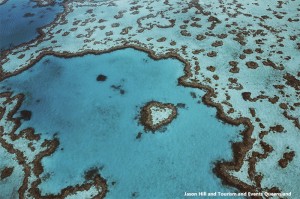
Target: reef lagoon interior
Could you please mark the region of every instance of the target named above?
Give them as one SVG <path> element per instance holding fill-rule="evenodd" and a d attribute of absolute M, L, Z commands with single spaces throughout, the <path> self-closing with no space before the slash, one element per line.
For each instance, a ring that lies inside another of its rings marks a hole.
<path fill-rule="evenodd" d="M 48 176 L 39 187 L 44 195 L 48 193 L 58 194 L 61 189 L 72 184 L 79 184 L 84 181 L 84 173 L 91 168 L 99 169 L 103 177 L 108 180 L 110 188 L 106 198 L 130 198 L 133 194 L 143 198 L 175 198 L 179 196 L 183 196 L 185 192 L 195 192 L 199 190 L 214 191 L 233 191 L 228 187 L 223 187 L 219 179 L 213 174 L 211 169 L 215 161 L 222 159 L 228 160 L 232 158 L 232 152 L 229 141 L 237 141 L 239 133 L 242 127 L 237 128 L 223 123 L 216 118 L 216 110 L 203 105 L 201 98 L 204 92 L 196 88 L 188 88 L 178 85 L 178 78 L 183 75 L 184 65 L 177 60 L 169 59 L 156 61 L 148 57 L 146 53 L 131 49 L 125 49 L 102 55 L 87 55 L 83 57 L 66 59 L 49 56 L 45 57 L 29 70 L 2 82 L 2 91 L 8 89 L 16 93 L 25 93 L 25 99 L 20 110 L 30 110 L 32 114 L 31 119 L 22 124 L 21 129 L 34 126 L 37 133 L 41 133 L 43 137 L 58 136 L 60 144 L 56 152 L 42 161 L 44 169 L 43 177 Z M 184 104 L 179 110 L 176 119 L 156 133 L 146 132 L 139 123 L 138 117 L 141 107 L 146 103 L 153 100 L 175 104 Z M 96 80 L 99 73 L 104 75 L 108 78 L 102 82 Z M 142 132 L 141 138 L 137 138 L 138 132 Z"/>

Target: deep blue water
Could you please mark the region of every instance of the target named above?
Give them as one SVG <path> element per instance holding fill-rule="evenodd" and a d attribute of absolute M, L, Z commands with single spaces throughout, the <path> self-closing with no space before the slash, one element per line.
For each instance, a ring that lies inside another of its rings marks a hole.
<path fill-rule="evenodd" d="M 1 89 L 11 88 L 15 93 L 24 93 L 27 97 L 20 110 L 25 109 L 32 111 L 32 117 L 30 121 L 23 123 L 22 127 L 32 126 L 46 137 L 50 137 L 56 132 L 61 144 L 58 150 L 51 156 L 44 159 L 43 164 L 45 168 L 44 175 L 51 174 L 49 178 L 40 185 L 43 193 L 58 193 L 62 187 L 84 182 L 83 172 L 92 167 L 99 167 L 101 175 L 108 180 L 109 191 L 107 198 L 130 198 L 135 191 L 138 198 L 183 198 L 184 192 L 215 191 L 227 192 L 235 190 L 222 186 L 220 181 L 212 172 L 213 162 L 220 159 L 231 159 L 232 153 L 229 142 L 241 138 L 237 136 L 242 127 L 236 127 L 225 124 L 215 118 L 216 110 L 208 107 L 200 102 L 204 92 L 198 89 L 188 88 L 177 85 L 177 78 L 183 75 L 183 63 L 172 59 L 154 61 L 144 53 L 131 49 L 125 49 L 102 55 L 88 55 L 81 57 L 67 59 L 50 56 L 45 57 L 30 69 L 1 83 L 7 87 Z M 179 116 L 165 128 L 164 132 L 150 133 L 145 133 L 136 118 L 141 107 L 151 99 L 165 103 L 184 103 L 187 108 L 179 108 Z M 107 75 L 107 80 L 103 82 L 97 82 L 96 77 L 100 74 Z M 135 139 L 138 132 L 143 132 L 141 139 Z M 191 96 L 190 92 L 196 92 L 197 100 Z M 113 85 L 125 91 L 123 95 Z"/>
<path fill-rule="evenodd" d="M 37 28 L 41 27 L 50 23 L 54 20 L 57 14 L 63 11 L 63 6 L 59 3 L 63 0 L 58 0 L 54 6 L 40 7 L 36 6 L 35 2 L 28 0 L 10 0 L 4 4 L 0 6 L 0 11 L 1 15 L 0 22 L 0 51 L 8 49 L 20 44 L 31 40 L 38 36 Z M 26 13 L 31 13 L 26 15 L 28 16 L 25 17 Z"/>

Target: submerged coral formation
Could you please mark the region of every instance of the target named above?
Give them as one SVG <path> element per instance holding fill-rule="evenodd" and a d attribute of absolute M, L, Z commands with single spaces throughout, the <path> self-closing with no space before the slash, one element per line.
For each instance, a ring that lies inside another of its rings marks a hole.
<path fill-rule="evenodd" d="M 98 173 L 87 179 L 84 183 L 64 188 L 58 195 L 42 195 L 38 187 L 42 180 L 41 175 L 43 172 L 43 167 L 41 163 L 42 159 L 53 154 L 59 145 L 58 139 L 54 137 L 52 140 L 43 139 L 39 134 L 37 134 L 33 128 L 20 129 L 21 123 L 20 118 L 13 117 L 21 105 L 24 98 L 23 94 L 13 96 L 12 92 L 0 93 L 0 122 L 1 126 L 0 131 L 0 144 L 8 153 L 8 159 L 17 159 L 17 162 L 11 160 L 9 163 L 9 167 L 3 169 L 1 173 L 1 180 L 3 180 L 11 175 L 19 175 L 24 172 L 23 179 L 18 182 L 13 180 L 8 182 L 5 182 L 12 186 L 5 190 L 2 190 L 2 196 L 7 198 L 13 196 L 10 194 L 18 194 L 18 198 L 22 199 L 25 198 L 42 198 L 53 199 L 64 198 L 76 196 L 79 197 L 84 197 L 87 193 L 92 198 L 103 198 L 107 192 L 107 186 L 106 182 Z M 8 189 L 13 189 L 18 186 L 16 183 L 20 183 L 20 189 L 12 191 Z"/>
<path fill-rule="evenodd" d="M 155 101 L 151 101 L 146 104 L 141 110 L 140 123 L 148 130 L 155 131 L 162 127 L 162 126 L 166 125 L 171 122 L 177 115 L 177 111 L 176 107 L 172 104 L 166 104 Z"/>

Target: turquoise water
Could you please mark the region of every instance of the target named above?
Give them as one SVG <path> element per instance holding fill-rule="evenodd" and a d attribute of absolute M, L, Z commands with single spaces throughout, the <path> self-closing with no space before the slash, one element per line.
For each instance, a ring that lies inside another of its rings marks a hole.
<path fill-rule="evenodd" d="M 61 0 L 55 2 L 58 2 L 53 6 L 41 7 L 37 7 L 33 1 L 27 0 L 9 0 L 4 4 L 0 6 L 0 11 L 1 15 L 0 22 L 0 50 L 5 50 L 13 47 L 20 44 L 31 40 L 38 36 L 37 28 L 41 27 L 50 23 L 55 19 L 55 17 L 58 13 L 63 11 L 63 8 L 60 4 Z M 26 13 L 30 13 L 30 15 L 26 15 L 29 17 L 24 17 Z"/>
<path fill-rule="evenodd" d="M 32 119 L 22 124 L 21 128 L 29 126 L 33 127 L 45 137 L 51 137 L 56 133 L 60 141 L 60 145 L 57 151 L 51 156 L 43 160 L 45 176 L 48 172 L 51 176 L 39 185 L 43 194 L 59 192 L 64 187 L 84 182 L 84 171 L 92 167 L 98 167 L 102 176 L 108 180 L 109 189 L 108 198 L 183 198 L 184 192 L 216 191 L 227 192 L 236 190 L 221 185 L 220 181 L 212 172 L 214 161 L 221 159 L 229 160 L 232 156 L 230 142 L 241 138 L 237 136 L 243 127 L 236 127 L 225 124 L 215 118 L 216 110 L 205 106 L 201 101 L 204 92 L 198 89 L 188 88 L 178 86 L 177 78 L 183 75 L 183 63 L 173 59 L 154 61 L 144 53 L 131 49 L 125 49 L 102 55 L 89 55 L 68 59 L 46 56 L 30 69 L 17 76 L 9 78 L 1 83 L 3 90 L 10 89 L 16 93 L 24 93 L 26 98 L 20 110 L 26 109 L 32 111 Z M 186 108 L 178 108 L 179 116 L 160 132 L 154 134 L 143 131 L 143 127 L 139 125 L 137 117 L 142 106 L 151 100 L 155 100 L 165 103 L 184 103 Z M 103 82 L 95 81 L 99 74 L 107 75 L 107 80 Z M 137 132 L 142 132 L 142 139 L 136 139 Z M 191 96 L 190 92 L 196 92 L 196 99 Z M 121 95 L 121 88 L 126 92 Z"/>

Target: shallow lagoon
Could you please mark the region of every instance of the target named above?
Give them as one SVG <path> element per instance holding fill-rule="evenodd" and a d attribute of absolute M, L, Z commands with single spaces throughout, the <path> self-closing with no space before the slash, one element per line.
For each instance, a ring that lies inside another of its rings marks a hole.
<path fill-rule="evenodd" d="M 183 63 L 172 59 L 154 61 L 145 53 L 130 49 L 125 49 L 102 55 L 89 55 L 68 59 L 46 56 L 33 67 L 17 76 L 9 78 L 2 83 L 2 91 L 10 88 L 16 93 L 24 93 L 26 98 L 20 110 L 25 109 L 32 111 L 32 117 L 30 121 L 23 123 L 22 127 L 32 126 L 46 137 L 51 137 L 56 133 L 60 141 L 60 145 L 57 151 L 51 156 L 44 159 L 43 163 L 45 171 L 43 176 L 51 175 L 40 186 L 43 193 L 57 193 L 64 187 L 84 181 L 84 172 L 92 167 L 98 167 L 102 176 L 108 181 L 109 191 L 107 198 L 182 198 L 185 192 L 215 191 L 232 192 L 231 188 L 222 186 L 220 181 L 212 172 L 213 162 L 222 159 L 230 160 L 232 156 L 230 142 L 241 138 L 237 136 L 243 127 L 234 127 L 223 123 L 215 118 L 216 110 L 205 106 L 201 101 L 204 92 L 198 89 L 188 88 L 178 85 L 177 78 L 183 75 Z M 160 132 L 154 133 L 144 131 L 137 118 L 140 108 L 151 99 L 165 103 L 185 103 L 185 108 L 178 108 L 179 116 Z M 107 80 L 103 82 L 95 81 L 99 74 L 107 75 Z M 142 138 L 136 139 L 137 133 L 142 131 Z M 189 92 L 196 93 L 197 98 L 193 98 Z"/>

